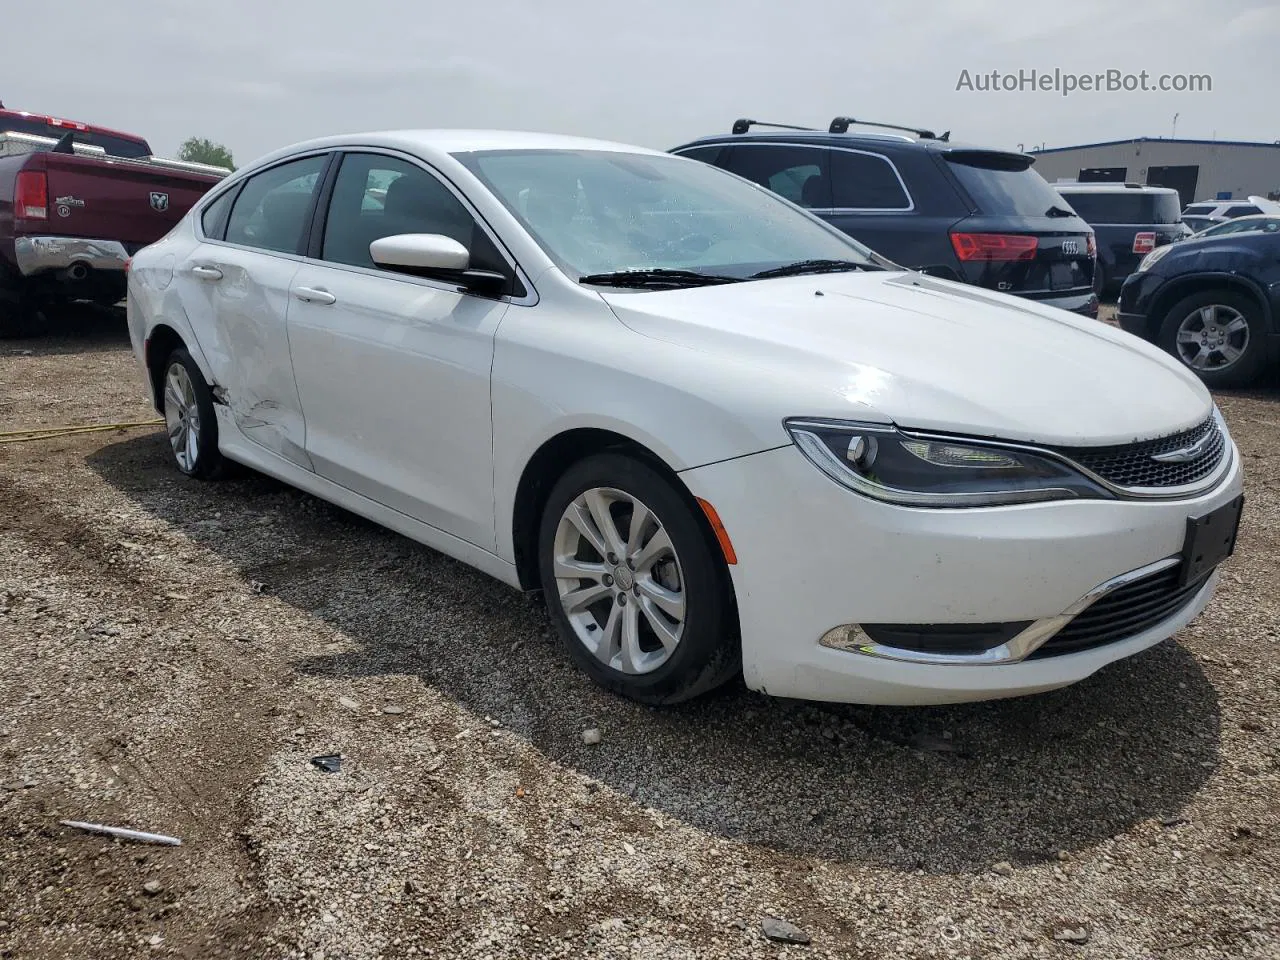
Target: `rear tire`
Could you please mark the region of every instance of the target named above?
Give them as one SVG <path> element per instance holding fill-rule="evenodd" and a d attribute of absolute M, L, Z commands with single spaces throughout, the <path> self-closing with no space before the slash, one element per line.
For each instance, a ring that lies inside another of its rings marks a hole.
<path fill-rule="evenodd" d="M 1229 290 L 1208 290 L 1193 294 L 1173 305 L 1161 322 L 1157 343 L 1161 348 L 1178 359 L 1211 388 L 1244 387 L 1259 377 L 1266 362 L 1266 331 L 1262 309 L 1256 300 L 1242 293 Z"/>
<path fill-rule="evenodd" d="M 634 700 L 653 705 L 681 702 L 711 690 L 741 671 L 740 646 L 729 574 L 713 535 L 687 494 L 652 466 L 630 456 L 612 453 L 591 456 L 570 467 L 552 489 L 541 519 L 538 547 L 540 576 L 548 609 L 571 658 L 601 686 Z"/>
<path fill-rule="evenodd" d="M 184 474 L 200 479 L 215 479 L 223 474 L 224 462 L 218 448 L 218 431 L 212 393 L 197 365 L 185 348 L 177 348 L 171 352 L 163 368 L 161 385 L 161 401 L 170 448 L 177 466 Z"/>

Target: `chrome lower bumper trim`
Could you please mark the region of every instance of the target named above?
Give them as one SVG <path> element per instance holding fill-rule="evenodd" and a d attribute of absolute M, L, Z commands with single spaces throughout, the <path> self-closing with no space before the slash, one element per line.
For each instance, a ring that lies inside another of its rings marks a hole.
<path fill-rule="evenodd" d="M 19 271 L 26 277 L 47 271 L 65 269 L 79 262 L 94 270 L 123 271 L 130 254 L 119 241 L 49 236 L 18 237 L 15 241 L 15 257 Z"/>
<path fill-rule="evenodd" d="M 1110 579 L 1094 588 L 1058 615 L 1037 620 L 1006 643 L 979 653 L 967 654 L 930 653 L 886 646 L 875 642 L 858 625 L 846 625 L 829 630 L 819 641 L 822 646 L 859 654 L 920 664 L 966 666 L 985 666 L 1014 663 L 1024 660 L 1062 630 L 1077 616 L 1102 597 L 1129 584 L 1178 565 L 1182 560 L 1178 557 L 1169 557 Z"/>

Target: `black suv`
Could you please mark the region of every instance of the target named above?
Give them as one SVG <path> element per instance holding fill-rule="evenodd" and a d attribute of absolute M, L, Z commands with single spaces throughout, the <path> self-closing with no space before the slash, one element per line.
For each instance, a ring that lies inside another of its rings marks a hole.
<path fill-rule="evenodd" d="M 672 153 L 707 162 L 760 184 L 803 207 L 900 265 L 1096 317 L 1098 301 L 1094 288 L 1094 232 L 1032 167 L 1033 158 L 1020 153 L 954 144 L 945 134 L 837 117 L 826 131 L 746 120 L 735 121 L 731 134 L 705 137 L 673 149 Z M 851 125 L 903 130 L 905 134 L 850 131 Z"/>
<path fill-rule="evenodd" d="M 1175 189 L 1127 183 L 1095 183 L 1066 182 L 1053 185 L 1066 202 L 1095 230 L 1097 253 L 1095 287 L 1103 296 L 1120 286 L 1146 254 L 1157 247 L 1189 237 L 1193 231 L 1182 223 L 1179 196 Z"/>

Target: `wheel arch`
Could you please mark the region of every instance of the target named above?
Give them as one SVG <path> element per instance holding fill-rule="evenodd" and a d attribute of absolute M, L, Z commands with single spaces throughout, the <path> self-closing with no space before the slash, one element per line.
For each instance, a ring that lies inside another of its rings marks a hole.
<path fill-rule="evenodd" d="M 165 323 L 159 323 L 150 330 L 145 340 L 145 362 L 152 395 L 153 406 L 159 411 L 163 411 L 163 384 L 166 362 L 174 350 L 180 348 L 189 349 L 187 342 L 175 328 Z"/>
<path fill-rule="evenodd" d="M 678 470 L 648 445 L 631 436 L 600 426 L 577 426 L 563 430 L 545 440 L 528 459 L 517 483 L 512 510 L 511 527 L 513 554 L 520 586 L 523 590 L 534 591 L 540 588 L 537 549 L 537 540 L 542 514 L 551 491 L 557 481 L 573 464 L 598 453 L 611 452 L 628 454 L 645 463 L 666 477 L 686 501 L 716 555 L 720 558 L 733 615 L 736 621 L 737 607 L 732 582 L 716 533 L 696 498 L 679 476 Z"/>
<path fill-rule="evenodd" d="M 1159 292 L 1148 314 L 1149 331 L 1152 337 L 1156 336 L 1174 305 L 1189 296 L 1206 291 L 1219 290 L 1242 293 L 1255 302 L 1261 308 L 1267 331 L 1276 333 L 1275 319 L 1268 299 L 1259 285 L 1251 279 L 1239 273 L 1212 273 L 1194 274 L 1179 278 L 1165 285 Z"/>

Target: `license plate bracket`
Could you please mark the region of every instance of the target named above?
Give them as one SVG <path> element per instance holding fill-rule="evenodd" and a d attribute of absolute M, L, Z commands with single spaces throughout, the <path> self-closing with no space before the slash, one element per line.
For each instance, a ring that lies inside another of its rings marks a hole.
<path fill-rule="evenodd" d="M 1186 585 L 1195 582 L 1233 554 L 1242 513 L 1244 497 L 1240 496 L 1203 516 L 1188 518 L 1182 556 L 1180 583 Z"/>

